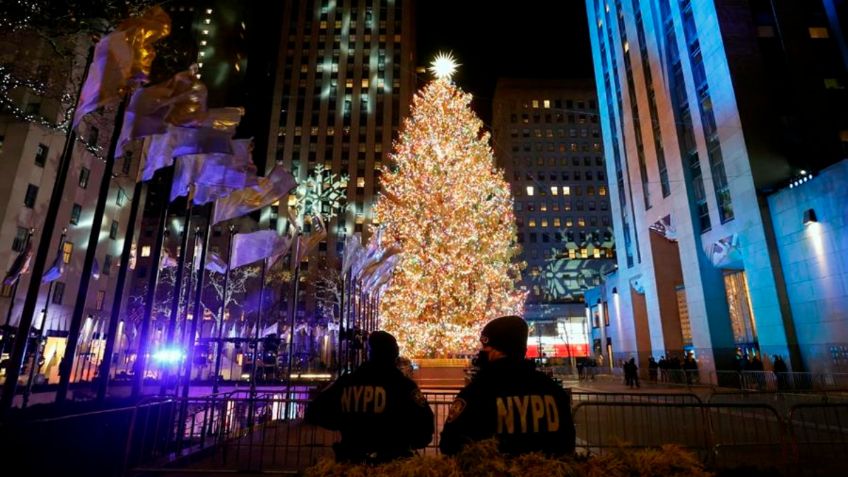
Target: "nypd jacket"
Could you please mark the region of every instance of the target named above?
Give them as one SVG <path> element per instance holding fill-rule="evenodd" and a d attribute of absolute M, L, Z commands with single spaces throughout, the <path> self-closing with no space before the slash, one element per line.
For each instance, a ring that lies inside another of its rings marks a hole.
<path fill-rule="evenodd" d="M 306 409 L 305 422 L 341 432 L 341 442 L 335 446 L 337 461 L 380 462 L 411 455 L 411 450 L 425 447 L 431 442 L 434 431 L 434 416 L 431 408 L 415 383 L 403 375 L 393 364 L 368 361 L 352 373 L 341 377 L 332 385 L 313 400 Z"/>
<path fill-rule="evenodd" d="M 537 451 L 553 455 L 573 452 L 575 445 L 575 431 L 572 419 L 569 394 L 549 377 L 533 369 L 532 363 L 509 358 L 503 358 L 492 362 L 478 372 L 470 383 L 457 395 L 441 434 L 440 447 L 442 453 L 449 455 L 459 452 L 466 443 L 497 437 L 500 451 L 509 454 L 519 454 Z"/>

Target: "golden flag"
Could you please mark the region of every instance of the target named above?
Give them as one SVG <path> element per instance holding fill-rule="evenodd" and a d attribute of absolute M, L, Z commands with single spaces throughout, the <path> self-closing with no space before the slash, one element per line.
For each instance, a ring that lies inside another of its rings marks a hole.
<path fill-rule="evenodd" d="M 200 121 L 206 116 L 206 108 L 207 88 L 196 77 L 196 65 L 188 70 L 178 73 L 172 78 L 164 82 L 136 90 L 131 97 L 124 116 L 124 122 L 116 152 L 116 157 L 123 156 L 125 147 L 129 141 L 167 132 L 167 125 L 182 126 Z"/>
<path fill-rule="evenodd" d="M 171 20 L 168 15 L 160 6 L 156 5 L 146 10 L 142 15 L 125 20 L 118 26 L 117 31 L 125 32 L 127 40 L 133 51 L 130 78 L 142 82 L 146 80 L 149 75 L 152 64 L 155 57 L 155 51 L 152 44 L 169 35 L 171 28 Z"/>
<path fill-rule="evenodd" d="M 155 5 L 140 16 L 122 22 L 115 31 L 103 37 L 96 45 L 93 58 L 76 108 L 72 125 L 74 129 L 85 115 L 101 107 L 118 103 L 129 87 L 131 81 L 136 84 L 142 83 L 147 79 L 155 54 L 153 43 L 169 34 L 171 25 L 170 19 L 161 7 Z"/>

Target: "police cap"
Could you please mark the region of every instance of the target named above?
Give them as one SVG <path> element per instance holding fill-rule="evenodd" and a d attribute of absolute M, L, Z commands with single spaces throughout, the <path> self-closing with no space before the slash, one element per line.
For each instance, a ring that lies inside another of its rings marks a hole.
<path fill-rule="evenodd" d="M 384 331 L 375 331 L 370 334 L 368 341 L 369 349 L 369 356 L 371 361 L 388 361 L 393 362 L 399 357 L 399 348 L 395 337 L 389 333 Z"/>
<path fill-rule="evenodd" d="M 511 315 L 497 318 L 486 324 L 482 330 L 480 340 L 482 344 L 490 346 L 508 355 L 523 358 L 526 353 L 528 334 L 528 326 L 524 319 L 518 316 Z"/>

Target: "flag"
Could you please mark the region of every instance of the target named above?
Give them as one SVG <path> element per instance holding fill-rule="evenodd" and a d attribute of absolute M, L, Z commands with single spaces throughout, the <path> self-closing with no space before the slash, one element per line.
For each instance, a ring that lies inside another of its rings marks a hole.
<path fill-rule="evenodd" d="M 227 272 L 227 263 L 221 258 L 219 254 L 213 252 L 209 254 L 208 260 L 205 267 L 208 270 L 216 273 L 223 274 Z"/>
<path fill-rule="evenodd" d="M 223 198 L 216 201 L 212 224 L 238 217 L 263 207 L 268 206 L 286 196 L 297 185 L 294 177 L 287 171 L 281 167 L 276 167 L 267 177 L 259 178 L 256 186 L 239 190 Z"/>
<path fill-rule="evenodd" d="M 376 290 L 389 281 L 395 268 L 399 262 L 401 255 L 395 254 L 384 259 L 369 276 L 364 278 L 363 290 L 366 294 Z"/>
<path fill-rule="evenodd" d="M 177 267 L 178 264 L 176 259 L 172 256 L 170 254 L 166 248 L 162 253 L 160 264 L 160 269 L 170 268 Z"/>
<path fill-rule="evenodd" d="M 281 236 L 274 230 L 261 230 L 256 232 L 244 234 L 240 233 L 233 236 L 232 256 L 230 258 L 230 267 L 235 268 L 263 259 L 274 256 L 283 254 L 287 251 L 291 244 L 291 238 L 287 236 Z"/>
<path fill-rule="evenodd" d="M 357 232 L 346 238 L 345 241 L 342 263 L 342 274 L 345 274 L 349 270 L 353 260 L 358 251 L 362 249 L 361 240 L 361 234 Z"/>
<path fill-rule="evenodd" d="M 251 138 L 232 141 L 233 154 L 204 154 L 183 156 L 177 159 L 170 197 L 171 202 L 179 196 L 186 195 L 191 184 L 196 185 L 193 199 L 195 204 L 201 205 L 226 196 L 238 190 L 257 185 L 256 168 L 251 159 L 252 142 Z"/>
<path fill-rule="evenodd" d="M 17 282 L 21 275 L 28 271 L 31 259 L 32 251 L 32 247 L 31 240 L 28 240 L 23 251 L 21 251 L 12 264 L 5 277 L 3 283 L 7 286 L 11 286 Z"/>
<path fill-rule="evenodd" d="M 96 258 L 95 258 L 93 262 L 91 275 L 94 280 L 99 280 L 101 273 L 99 264 Z"/>
<path fill-rule="evenodd" d="M 312 221 L 313 229 L 309 236 L 304 239 L 302 234 L 299 235 L 299 245 L 297 249 L 298 253 L 297 262 L 298 263 L 314 249 L 320 242 L 326 238 L 327 232 L 323 219 L 318 215 L 314 215 Z"/>
<path fill-rule="evenodd" d="M 43 275 L 41 280 L 43 284 L 52 282 L 61 278 L 64 272 L 65 264 L 63 251 L 63 247 L 61 244 L 52 265 Z"/>
<path fill-rule="evenodd" d="M 262 330 L 260 337 L 261 338 L 271 335 L 275 335 L 279 336 L 279 323 L 273 323 Z"/>
<path fill-rule="evenodd" d="M 380 259 L 382 255 L 382 249 L 380 245 L 384 228 L 381 227 L 376 230 L 369 240 L 363 254 L 361 254 L 358 260 L 352 264 L 352 273 L 354 277 L 361 278 L 362 272 L 367 268 L 372 265 Z"/>
<path fill-rule="evenodd" d="M 76 127 L 84 116 L 100 107 L 117 104 L 131 81 L 143 82 L 147 77 L 155 55 L 152 44 L 170 33 L 171 20 L 161 7 L 154 6 L 139 17 L 127 20 L 120 24 L 116 30 L 102 38 L 95 47 L 94 54 L 74 115 L 72 126 Z"/>
<path fill-rule="evenodd" d="M 167 125 L 183 126 L 191 124 L 206 116 L 207 88 L 196 77 L 196 64 L 191 69 L 178 73 L 167 81 L 149 87 L 137 89 L 132 95 L 125 112 L 123 126 L 116 152 L 116 157 L 123 156 L 126 144 L 133 140 L 167 132 Z"/>

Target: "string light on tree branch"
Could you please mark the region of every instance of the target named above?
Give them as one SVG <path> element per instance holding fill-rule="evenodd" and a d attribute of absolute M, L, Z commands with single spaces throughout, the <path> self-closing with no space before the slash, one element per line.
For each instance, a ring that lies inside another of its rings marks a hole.
<path fill-rule="evenodd" d="M 476 348 L 480 330 L 485 322 L 499 315 L 522 312 L 525 294 L 515 289 L 522 265 L 513 261 L 518 252 L 515 242 L 516 231 L 512 197 L 502 171 L 496 168 L 487 132 L 481 135 L 482 123 L 470 109 L 471 97 L 452 84 L 446 69 L 439 68 L 441 76 L 424 87 L 415 97 L 410 117 L 405 123 L 390 160 L 391 166 L 381 172 L 383 192 L 375 207 L 376 219 L 386 228 L 383 237 L 385 247 L 399 242 L 403 251 L 402 258 L 380 303 L 381 326 L 396 336 L 404 354 L 415 357 L 444 356 L 472 353 Z"/>

